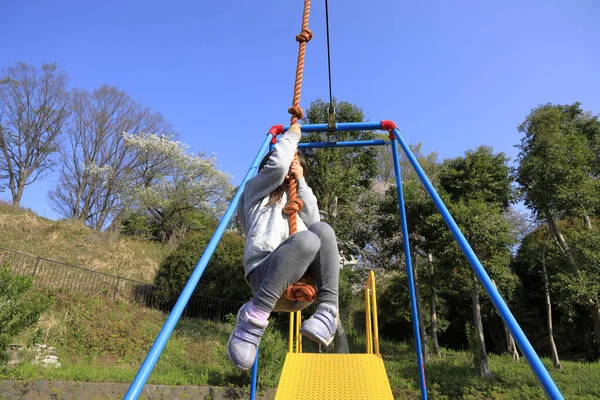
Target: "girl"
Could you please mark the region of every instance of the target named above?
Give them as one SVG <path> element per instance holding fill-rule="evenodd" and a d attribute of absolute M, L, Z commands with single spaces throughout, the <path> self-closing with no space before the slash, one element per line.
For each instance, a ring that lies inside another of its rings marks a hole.
<path fill-rule="evenodd" d="M 247 182 L 238 207 L 238 215 L 246 236 L 244 259 L 245 277 L 252 289 L 254 295 L 250 302 L 243 305 L 238 312 L 236 326 L 228 341 L 228 357 L 239 370 L 249 370 L 254 362 L 258 345 L 267 326 L 270 313 L 275 309 L 279 311 L 295 311 L 291 305 L 279 300 L 284 291 L 308 272 L 316 282 L 319 300 L 317 311 L 301 325 L 300 332 L 311 340 L 324 345 L 331 344 L 338 326 L 338 285 L 340 262 L 336 238 L 332 228 L 320 220 L 316 198 L 304 178 L 306 163 L 303 156 L 296 151 L 301 135 L 300 125 L 294 124 L 275 145 L 273 150 L 262 160 L 258 174 Z M 288 200 L 288 186 L 286 181 L 290 179 L 297 179 L 297 195 L 304 204 L 297 216 L 297 233 L 289 236 L 288 216 L 282 211 Z"/>

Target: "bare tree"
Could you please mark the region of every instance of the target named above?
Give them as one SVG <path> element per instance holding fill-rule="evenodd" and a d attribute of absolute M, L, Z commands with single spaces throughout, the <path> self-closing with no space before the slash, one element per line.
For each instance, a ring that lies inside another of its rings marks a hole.
<path fill-rule="evenodd" d="M 72 120 L 68 127 L 69 141 L 61 153 L 63 163 L 58 186 L 48 195 L 52 207 L 64 217 L 80 220 L 90 227 L 100 230 L 124 209 L 122 190 L 127 185 L 138 162 L 134 152 L 126 147 L 122 137 L 124 132 L 138 133 L 148 132 L 160 135 L 168 133 L 170 127 L 159 113 L 153 112 L 148 108 L 130 98 L 126 93 L 112 86 L 104 85 L 91 93 L 78 89 L 74 90 L 72 96 Z"/>
<path fill-rule="evenodd" d="M 69 97 L 66 87 L 68 79 L 66 73 L 54 64 L 44 64 L 38 69 L 25 63 L 20 62 L 2 71 L 0 79 L 0 177 L 7 183 L 11 193 L 13 206 L 19 206 L 25 187 L 34 182 L 53 166 L 53 155 L 58 151 L 62 131 L 68 116 L 68 107 Z"/>

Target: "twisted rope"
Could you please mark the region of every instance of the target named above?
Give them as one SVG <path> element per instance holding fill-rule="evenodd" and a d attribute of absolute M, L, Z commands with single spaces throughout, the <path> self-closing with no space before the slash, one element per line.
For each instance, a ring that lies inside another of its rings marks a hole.
<path fill-rule="evenodd" d="M 299 44 L 298 58 L 297 65 L 294 89 L 294 93 L 292 106 L 287 110 L 291 115 L 291 125 L 295 124 L 300 119 L 304 118 L 304 113 L 300 105 L 300 99 L 306 49 L 306 44 L 312 39 L 313 33 L 308 27 L 310 8 L 310 0 L 305 0 L 304 5 L 302 26 L 301 33 L 296 36 L 296 40 Z"/>
<path fill-rule="evenodd" d="M 310 0 L 305 0 L 303 13 L 302 28 L 300 33 L 296 36 L 296 40 L 299 44 L 299 48 L 297 65 L 294 89 L 293 104 L 288 110 L 291 115 L 291 125 L 295 124 L 300 119 L 304 118 L 304 112 L 300 106 L 300 100 L 302 84 L 304 65 L 306 48 L 306 44 L 312 39 L 313 33 L 308 27 L 310 8 Z M 297 232 L 297 212 L 301 209 L 303 205 L 301 200 L 297 198 L 297 184 L 296 180 L 292 178 L 287 181 L 289 188 L 289 200 L 285 207 L 288 211 L 283 210 L 289 217 L 289 234 L 291 235 Z M 294 204 L 302 204 L 299 208 Z"/>
<path fill-rule="evenodd" d="M 306 48 L 306 44 L 312 39 L 313 35 L 312 31 L 308 27 L 310 8 L 310 0 L 305 0 L 304 5 L 302 27 L 301 32 L 296 36 L 296 40 L 299 44 L 298 58 L 297 65 L 294 89 L 293 104 L 288 110 L 291 115 L 291 124 L 294 124 L 304 117 L 304 112 L 300 105 L 300 100 L 304 67 Z M 314 301 L 317 293 L 312 278 L 305 275 L 297 282 L 286 289 L 285 296 L 288 300 L 310 302 Z M 297 197 L 297 180 L 293 177 L 286 181 L 289 188 L 289 197 L 288 202 L 284 208 L 284 213 L 288 215 L 289 223 L 289 236 L 297 232 L 297 213 L 302 209 L 304 204 L 301 199 Z"/>
<path fill-rule="evenodd" d="M 284 213 L 288 215 L 289 227 L 289 232 L 290 236 L 297 232 L 297 214 L 303 207 L 303 202 L 297 195 L 297 184 L 296 179 L 293 177 L 286 181 L 288 185 L 289 189 L 289 198 L 287 203 L 284 208 Z"/>

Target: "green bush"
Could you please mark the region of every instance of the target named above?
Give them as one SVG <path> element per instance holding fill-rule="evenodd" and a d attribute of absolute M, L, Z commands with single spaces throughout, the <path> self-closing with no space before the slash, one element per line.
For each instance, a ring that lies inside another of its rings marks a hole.
<path fill-rule="evenodd" d="M 158 242 L 176 244 L 189 235 L 208 232 L 213 233 L 219 223 L 212 214 L 195 209 L 190 209 L 177 212 L 170 212 L 168 218 L 164 216 L 158 216 L 143 210 L 136 210 L 128 212 L 122 219 L 120 227 L 120 232 L 125 235 L 147 240 L 153 240 Z"/>
<path fill-rule="evenodd" d="M 221 239 L 194 293 L 203 296 L 210 296 L 234 300 L 245 301 L 249 299 L 252 293 L 244 278 L 243 265 L 244 240 L 241 236 L 227 231 Z M 154 283 L 162 288 L 159 296 L 165 303 L 177 299 L 209 242 L 211 235 L 199 233 L 187 237 L 160 265 Z"/>
<path fill-rule="evenodd" d="M 380 330 L 380 334 L 385 337 L 398 340 L 411 340 L 413 337 L 410 308 L 410 300 L 407 288 L 408 284 L 406 275 L 399 275 L 392 278 L 387 288 L 381 292 L 378 298 L 378 306 Z"/>
<path fill-rule="evenodd" d="M 148 217 L 146 214 L 139 212 L 132 212 L 125 215 L 121 223 L 120 230 L 121 234 L 146 240 L 147 239 L 155 239 L 154 234 L 152 228 L 149 224 Z"/>
<path fill-rule="evenodd" d="M 37 323 L 42 312 L 47 309 L 50 304 L 49 299 L 45 296 L 31 290 L 32 283 L 30 278 L 13 275 L 5 265 L 0 268 L 0 361 L 6 361 L 6 349 L 15 336 L 21 332 Z"/>
<path fill-rule="evenodd" d="M 356 337 L 364 337 L 365 306 L 364 301 L 364 291 L 360 291 L 356 296 L 352 292 L 352 285 L 362 278 L 360 271 L 356 271 L 349 268 L 345 268 L 340 271 L 339 286 L 339 311 L 344 330 L 347 336 L 350 340 Z"/>

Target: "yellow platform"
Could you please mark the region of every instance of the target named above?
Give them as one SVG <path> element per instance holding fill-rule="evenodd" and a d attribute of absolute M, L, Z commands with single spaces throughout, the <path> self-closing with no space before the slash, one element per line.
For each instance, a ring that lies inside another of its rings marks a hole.
<path fill-rule="evenodd" d="M 339 400 L 368 399 L 381 400 L 394 399 L 391 390 L 382 358 L 374 354 L 325 354 L 303 353 L 288 353 L 285 362 L 279 383 L 275 400 Z"/>

